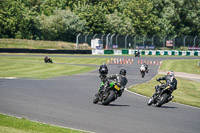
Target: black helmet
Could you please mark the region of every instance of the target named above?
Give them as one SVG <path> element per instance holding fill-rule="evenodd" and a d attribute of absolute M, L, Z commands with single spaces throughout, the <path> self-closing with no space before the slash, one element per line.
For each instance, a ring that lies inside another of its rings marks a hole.
<path fill-rule="evenodd" d="M 126 70 L 125 69 L 121 69 L 119 73 L 120 74 L 126 76 Z"/>
<path fill-rule="evenodd" d="M 108 74 L 108 69 L 105 63 L 102 63 L 104 64 L 100 66 L 99 72 L 101 75 L 105 75 Z"/>

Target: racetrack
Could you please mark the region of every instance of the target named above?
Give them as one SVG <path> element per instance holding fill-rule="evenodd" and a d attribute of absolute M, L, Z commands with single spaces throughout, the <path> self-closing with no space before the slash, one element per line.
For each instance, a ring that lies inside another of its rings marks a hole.
<path fill-rule="evenodd" d="M 157 133 L 167 133 L 171 132 L 176 133 L 199 133 L 200 129 L 200 109 L 182 105 L 171 102 L 160 108 L 153 106 L 147 106 L 147 102 L 148 98 L 133 94 L 129 92 L 125 91 L 122 96 L 108 106 L 104 106 L 99 104 L 94 104 L 92 103 L 94 95 L 97 91 L 100 84 L 100 80 L 98 77 L 98 70 L 88 73 L 71 76 L 56 77 L 46 80 L 16 79 L 0 79 L 0 112 L 6 114 L 13 115 L 19 117 L 24 117 L 33 120 L 57 125 L 67 127 L 90 131 L 97 133 L 111 133 L 109 132 L 118 133 L 148 133 L 152 132 Z M 142 57 L 138 58 L 134 58 L 133 64 L 122 64 L 108 65 L 109 75 L 118 73 L 121 68 L 125 68 L 127 71 L 128 87 L 132 85 L 146 82 L 152 79 L 157 73 L 158 65 L 149 65 L 150 72 L 142 79 L 139 73 L 139 69 L 138 60 L 151 60 L 160 61 L 164 59 L 183 59 L 189 57 L 176 57 L 172 58 L 168 57 Z M 200 57 L 192 57 L 196 59 Z"/>

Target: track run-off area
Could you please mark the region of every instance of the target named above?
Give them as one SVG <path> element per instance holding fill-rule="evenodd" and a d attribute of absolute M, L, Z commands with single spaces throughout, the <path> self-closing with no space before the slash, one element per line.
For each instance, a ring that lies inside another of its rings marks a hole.
<path fill-rule="evenodd" d="M 147 106 L 147 102 L 149 98 L 125 91 L 121 97 L 107 106 L 104 106 L 100 104 L 93 104 L 93 100 L 94 96 L 97 92 L 100 85 L 99 72 L 98 74 L 98 67 L 96 70 L 88 73 L 79 74 L 71 76 L 64 76 L 41 80 L 19 78 L 15 79 L 0 79 L 0 113 L 28 119 L 35 121 L 66 127 L 78 129 L 85 131 L 99 133 L 162 133 L 199 133 L 200 129 L 200 109 L 198 108 L 170 102 L 159 108 L 154 106 Z M 117 56 L 117 60 L 115 56 L 109 56 L 111 59 L 108 64 L 109 74 L 107 75 L 112 75 L 118 73 L 123 68 L 127 70 L 127 75 L 128 83 L 126 88 L 136 84 L 144 83 L 152 79 L 158 72 L 161 60 L 172 59 L 199 59 L 199 57 L 188 57 L 184 56 L 180 57 L 143 57 L 136 58 L 134 57 L 129 60 L 121 61 L 125 58 L 130 58 L 130 56 Z M 149 61 L 149 73 L 142 78 L 139 71 L 139 67 L 142 61 L 145 62 Z M 107 58 L 108 56 L 88 56 L 89 57 Z"/>

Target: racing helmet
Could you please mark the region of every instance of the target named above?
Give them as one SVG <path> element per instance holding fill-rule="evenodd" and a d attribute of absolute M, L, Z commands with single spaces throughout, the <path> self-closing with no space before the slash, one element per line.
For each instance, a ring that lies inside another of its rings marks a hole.
<path fill-rule="evenodd" d="M 125 69 L 121 69 L 119 73 L 120 74 L 124 76 L 126 76 L 126 70 Z"/>
<path fill-rule="evenodd" d="M 169 75 L 171 78 L 173 76 L 174 78 L 174 73 L 175 75 L 174 71 L 170 71 L 166 74 Z"/>
<path fill-rule="evenodd" d="M 108 74 L 108 69 L 105 63 L 103 63 L 100 67 L 99 72 L 101 75 L 105 75 Z"/>

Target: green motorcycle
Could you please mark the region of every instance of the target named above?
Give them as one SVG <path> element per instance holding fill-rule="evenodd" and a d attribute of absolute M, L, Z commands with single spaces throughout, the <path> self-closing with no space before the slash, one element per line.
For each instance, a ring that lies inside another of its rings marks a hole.
<path fill-rule="evenodd" d="M 123 91 L 121 88 L 121 87 L 120 83 L 118 83 L 114 80 L 108 80 L 105 85 L 102 81 L 101 83 L 101 87 L 103 87 L 99 93 L 98 96 L 95 97 L 93 101 L 94 104 L 99 103 L 97 102 L 101 102 L 103 105 L 107 105 L 111 102 L 117 99 L 117 97 L 121 96 L 121 95 Z"/>

